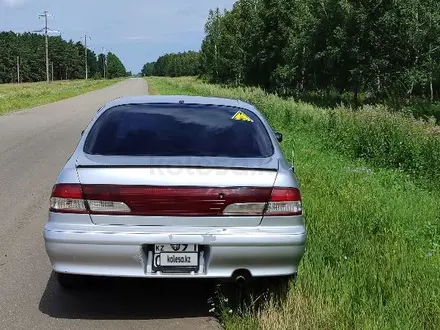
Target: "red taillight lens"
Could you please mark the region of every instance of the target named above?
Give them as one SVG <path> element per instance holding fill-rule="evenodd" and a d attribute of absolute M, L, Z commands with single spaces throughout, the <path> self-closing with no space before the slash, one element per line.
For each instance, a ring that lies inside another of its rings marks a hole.
<path fill-rule="evenodd" d="M 51 198 L 52 197 L 63 198 L 82 199 L 83 197 L 81 187 L 79 184 L 58 184 L 53 187 Z"/>
<path fill-rule="evenodd" d="M 271 202 L 276 202 L 295 201 L 301 201 L 301 196 L 300 191 L 296 188 L 279 188 L 275 187 L 272 192 L 270 199 Z"/>

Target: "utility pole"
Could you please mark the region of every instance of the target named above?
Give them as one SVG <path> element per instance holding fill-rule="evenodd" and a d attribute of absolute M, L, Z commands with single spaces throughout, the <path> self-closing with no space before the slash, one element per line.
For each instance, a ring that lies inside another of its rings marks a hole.
<path fill-rule="evenodd" d="M 47 10 L 42 13 L 44 14 L 40 14 L 39 17 L 40 18 L 44 17 L 45 21 L 45 26 L 41 30 L 33 31 L 36 32 L 43 32 L 44 30 L 45 35 L 45 39 L 46 57 L 46 75 L 48 84 L 50 82 L 49 69 L 49 53 L 48 36 L 48 32 L 57 32 L 59 31 L 54 31 L 48 28 L 48 17 L 53 15 L 51 15 Z"/>
<path fill-rule="evenodd" d="M 89 36 L 85 35 L 84 36 L 85 55 L 85 78 L 87 81 L 88 77 L 88 68 L 87 57 L 88 53 L 87 44 L 87 39 L 88 39 L 92 40 L 91 39 Z"/>
<path fill-rule="evenodd" d="M 103 55 L 104 55 L 103 62 L 104 62 L 103 65 L 103 78 L 106 79 L 106 58 L 107 58 L 105 53 L 106 51 L 106 50 L 103 46 L 101 50 Z"/>
<path fill-rule="evenodd" d="M 45 33 L 45 41 L 46 59 L 46 66 L 47 82 L 49 82 L 49 63 L 48 44 L 48 11 L 44 11 L 44 13 L 43 15 L 39 15 L 39 17 L 44 17 L 45 19 L 45 25 L 44 29 Z"/>
<path fill-rule="evenodd" d="M 20 58 L 21 57 L 17 56 L 17 82 L 19 85 L 20 81 Z"/>

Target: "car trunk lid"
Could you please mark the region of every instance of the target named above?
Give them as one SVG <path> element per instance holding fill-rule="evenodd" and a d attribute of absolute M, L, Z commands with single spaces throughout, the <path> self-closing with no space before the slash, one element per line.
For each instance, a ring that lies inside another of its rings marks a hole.
<path fill-rule="evenodd" d="M 261 222 L 263 211 L 261 206 L 268 201 L 277 175 L 278 161 L 273 158 L 256 158 L 236 159 L 213 157 L 139 157 L 103 156 L 82 154 L 77 159 L 76 166 L 84 197 L 90 203 L 90 214 L 92 222 L 98 225 L 129 225 L 162 226 L 166 225 L 193 226 L 256 226 Z M 121 209 L 114 212 L 110 209 L 105 209 L 104 201 L 122 203 L 129 209 Z M 101 201 L 99 205 L 95 201 Z"/>

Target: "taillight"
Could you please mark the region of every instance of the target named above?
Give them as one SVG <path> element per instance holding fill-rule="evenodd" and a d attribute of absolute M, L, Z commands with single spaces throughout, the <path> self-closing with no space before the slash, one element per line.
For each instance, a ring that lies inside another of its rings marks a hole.
<path fill-rule="evenodd" d="M 301 203 L 301 196 L 299 190 L 295 188 L 284 188 L 240 187 L 227 188 L 209 187 L 186 187 L 102 185 L 56 184 L 53 189 L 50 201 L 50 211 L 64 213 L 102 214 L 149 216 L 251 216 L 274 215 L 281 216 L 302 214 Z"/>
<path fill-rule="evenodd" d="M 73 213 L 87 213 L 87 209 L 82 195 L 81 186 L 77 184 L 58 184 L 53 187 L 52 194 L 50 200 L 50 211 L 54 212 Z"/>
<path fill-rule="evenodd" d="M 90 213 L 114 213 L 118 214 L 130 212 L 130 208 L 125 203 L 117 201 L 95 200 L 85 200 L 82 188 L 80 184 L 58 184 L 53 187 L 50 203 L 50 212 L 69 213 L 81 213 L 85 214 Z"/>
<path fill-rule="evenodd" d="M 272 192 L 271 197 L 266 210 L 265 215 L 269 215 L 271 216 L 276 215 L 280 216 L 293 215 L 302 215 L 302 208 L 301 195 L 299 189 L 295 188 L 279 188 L 275 187 Z"/>
<path fill-rule="evenodd" d="M 224 215 L 234 215 L 238 216 L 242 215 L 256 215 L 279 216 L 285 216 L 302 215 L 302 210 L 301 195 L 299 190 L 296 188 L 286 188 L 274 187 L 269 199 L 267 202 L 255 201 L 250 195 L 246 203 L 233 203 L 228 205 L 223 212 Z"/>

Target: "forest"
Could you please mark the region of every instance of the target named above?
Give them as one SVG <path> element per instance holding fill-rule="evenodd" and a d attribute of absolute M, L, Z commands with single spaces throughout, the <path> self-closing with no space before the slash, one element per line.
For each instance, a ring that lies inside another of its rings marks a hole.
<path fill-rule="evenodd" d="M 205 36 L 198 56 L 193 58 L 199 63 L 190 65 L 198 68 L 198 73 L 215 83 L 258 86 L 282 96 L 292 96 L 324 106 L 333 106 L 343 103 L 355 106 L 368 103 L 384 103 L 398 109 L 411 106 L 411 111 L 417 115 L 436 116 L 440 121 L 440 107 L 434 103 L 440 99 L 440 2 L 433 0 L 409 0 L 385 1 L 363 0 L 237 0 L 231 10 L 211 10 L 205 26 Z M 185 63 L 176 64 L 181 57 L 168 55 L 179 69 L 164 75 L 185 75 Z"/>
<path fill-rule="evenodd" d="M 20 68 L 20 82 L 46 81 L 45 43 L 45 36 L 34 33 L 24 33 L 22 34 L 11 32 L 0 32 L 0 83 L 16 83 L 18 78 L 17 69 L 17 61 Z M 81 42 L 65 41 L 59 36 L 49 36 L 49 52 L 50 74 L 52 80 L 52 65 L 53 67 L 53 80 L 68 80 L 81 79 L 85 78 L 85 50 L 84 46 Z M 111 52 L 104 54 L 97 54 L 89 49 L 87 51 L 88 76 L 91 78 L 102 78 L 104 75 L 104 68 L 106 78 L 110 78 L 122 77 L 128 75 L 124 65 L 118 57 Z"/>
<path fill-rule="evenodd" d="M 143 67 L 141 72 L 143 76 L 169 76 L 173 77 L 180 76 L 192 76 L 200 74 L 200 66 L 199 53 L 194 51 L 187 51 L 187 52 L 172 54 L 166 54 L 159 57 L 157 60 L 158 61 L 146 63 Z"/>

